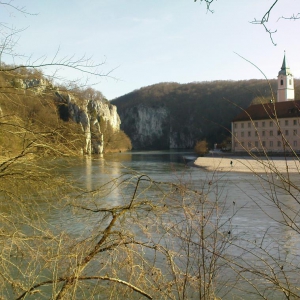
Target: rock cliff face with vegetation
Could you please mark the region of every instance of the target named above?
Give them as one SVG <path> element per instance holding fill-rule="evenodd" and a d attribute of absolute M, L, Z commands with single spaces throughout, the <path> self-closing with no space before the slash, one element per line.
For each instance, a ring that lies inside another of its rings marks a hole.
<path fill-rule="evenodd" d="M 104 146 L 104 130 L 107 131 L 107 127 L 110 127 L 110 133 L 116 134 L 120 133 L 120 119 L 115 106 L 111 104 L 103 97 L 101 93 L 97 93 L 89 88 L 90 92 L 86 95 L 76 96 L 69 93 L 61 93 L 57 91 L 56 94 L 61 118 L 66 121 L 71 120 L 81 125 L 82 131 L 84 132 L 85 140 L 83 152 L 87 154 L 102 154 Z"/>
<path fill-rule="evenodd" d="M 215 143 L 220 143 L 230 136 L 230 132 L 231 120 L 244 108 L 248 107 L 252 102 L 257 103 L 270 101 L 271 97 L 271 91 L 267 80 L 246 80 L 244 81 L 222 81 L 191 83 L 187 84 L 169 83 L 161 83 L 139 89 L 116 99 L 110 102 L 116 105 L 122 122 L 121 129 L 131 138 L 134 149 L 158 149 L 181 148 L 193 148 L 197 141 L 206 139 L 210 147 Z M 270 84 L 276 96 L 277 80 L 271 80 Z M 295 86 L 299 84 L 299 80 L 295 80 Z M 296 97 L 300 93 L 296 89 Z"/>
<path fill-rule="evenodd" d="M 140 105 L 129 107 L 123 117 L 124 126 L 131 135 L 131 140 L 137 149 L 143 148 L 145 149 L 149 149 L 153 148 L 153 141 L 160 143 L 163 148 L 168 148 L 168 141 L 163 138 L 168 135 L 168 128 L 169 110 L 165 107 L 150 107 L 140 103 Z"/>
<path fill-rule="evenodd" d="M 0 82 L 2 90 L 0 101 L 0 105 L 2 112 L 2 118 L 1 149 L 3 155 L 18 151 L 26 144 L 26 140 L 32 140 L 37 132 L 44 132 L 42 141 L 40 136 L 36 142 L 36 152 L 45 147 L 40 147 L 39 143 L 48 144 L 46 152 L 51 153 L 51 144 L 59 145 L 63 154 L 68 152 L 90 154 L 100 154 L 104 152 L 121 151 L 131 149 L 131 144 L 129 139 L 120 128 L 120 120 L 116 106 L 112 105 L 101 93 L 90 88 L 68 90 L 64 87 L 56 87 L 38 71 L 21 68 L 16 71 L 4 72 L 0 73 Z M 25 128 L 22 134 L 18 133 L 19 128 Z"/>

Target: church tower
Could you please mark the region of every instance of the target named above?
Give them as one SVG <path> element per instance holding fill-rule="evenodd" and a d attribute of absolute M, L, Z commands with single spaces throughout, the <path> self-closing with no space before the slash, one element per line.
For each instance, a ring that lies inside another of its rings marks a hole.
<path fill-rule="evenodd" d="M 281 69 L 278 74 L 278 83 L 277 98 L 277 102 L 291 101 L 294 100 L 295 96 L 294 87 L 294 80 L 289 67 L 288 66 L 286 62 L 286 57 L 284 52 L 284 57 Z"/>

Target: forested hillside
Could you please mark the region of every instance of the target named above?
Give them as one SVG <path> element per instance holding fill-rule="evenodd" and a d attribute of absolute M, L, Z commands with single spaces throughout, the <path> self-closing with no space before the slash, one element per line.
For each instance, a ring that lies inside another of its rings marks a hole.
<path fill-rule="evenodd" d="M 0 117 L 1 121 L 0 148 L 0 156 L 13 156 L 20 152 L 22 156 L 27 154 L 48 155 L 71 155 L 99 153 L 106 152 L 127 150 L 131 148 L 130 140 L 119 128 L 120 122 L 116 108 L 99 92 L 87 87 L 81 88 L 75 87 L 71 90 L 63 86 L 54 86 L 39 70 L 20 67 L 13 67 L 7 66 L 0 71 Z"/>
<path fill-rule="evenodd" d="M 257 103 L 270 101 L 272 94 L 271 88 L 276 99 L 277 84 L 277 80 L 271 80 L 269 83 L 265 80 L 244 80 L 242 81 L 227 81 L 197 82 L 185 84 L 171 83 L 161 83 L 145 87 L 120 97 L 110 102 L 117 106 L 121 121 L 121 129 L 131 138 L 132 144 L 134 149 L 158 149 L 181 148 L 191 148 L 195 146 L 196 141 L 206 139 L 211 146 L 215 143 L 221 143 L 226 137 L 230 136 L 230 123 L 233 117 L 240 112 L 242 108 L 246 108 L 253 102 Z M 296 97 L 300 98 L 299 88 L 300 80 L 295 80 L 296 91 Z"/>

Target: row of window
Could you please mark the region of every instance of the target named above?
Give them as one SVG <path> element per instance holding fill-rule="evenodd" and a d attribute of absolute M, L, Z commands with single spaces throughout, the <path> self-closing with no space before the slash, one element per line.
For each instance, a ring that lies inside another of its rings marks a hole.
<path fill-rule="evenodd" d="M 295 126 L 298 124 L 298 120 L 296 119 L 292 119 L 294 120 L 284 120 L 284 124 L 285 126 L 289 126 L 289 124 L 291 124 Z M 263 126 L 264 128 L 267 124 L 269 122 L 269 126 L 272 127 L 273 127 L 274 121 L 263 121 L 261 123 L 262 128 Z M 247 125 L 247 127 L 250 128 L 253 123 L 254 122 L 246 122 L 246 123 L 242 122 L 241 124 L 240 122 L 240 128 L 245 128 L 243 127 Z M 254 125 L 256 129 L 259 125 L 259 122 L 257 121 L 256 122 L 255 120 Z M 238 123 L 234 123 L 234 128 L 238 128 Z M 278 120 L 278 125 L 280 125 L 280 120 Z"/>
<path fill-rule="evenodd" d="M 261 136 L 266 136 L 267 132 L 269 135 L 270 136 L 274 136 L 273 131 L 274 130 L 266 131 L 263 130 L 261 133 Z M 283 135 L 288 136 L 289 134 L 289 130 L 284 130 L 284 132 L 282 132 L 279 130 L 278 129 L 277 134 L 278 136 L 282 134 L 285 134 Z M 245 132 L 242 131 L 241 133 L 241 137 L 244 137 L 247 132 L 247 137 L 251 137 L 252 133 L 251 131 Z M 297 129 L 294 129 L 293 131 L 293 135 L 296 136 L 297 136 Z M 255 136 L 258 136 L 258 132 L 256 130 L 254 133 Z M 238 134 L 237 132 L 236 132 L 234 134 L 237 138 Z"/>
<path fill-rule="evenodd" d="M 254 147 L 258 148 L 259 146 L 266 147 L 266 141 L 262 141 L 261 144 L 257 141 L 255 141 L 254 144 L 252 142 L 248 142 L 247 144 L 248 148 Z M 269 145 L 268 146 L 272 148 L 273 147 L 274 147 L 276 143 L 277 147 L 281 147 L 282 146 L 282 142 L 281 141 L 277 141 L 277 143 L 273 142 L 274 141 L 269 141 Z M 293 146 L 296 147 L 297 147 L 297 141 L 293 141 Z M 241 142 L 241 146 L 244 147 L 245 147 L 245 143 L 243 142 Z M 237 147 L 239 145 L 236 141 L 235 143 L 235 147 Z"/>

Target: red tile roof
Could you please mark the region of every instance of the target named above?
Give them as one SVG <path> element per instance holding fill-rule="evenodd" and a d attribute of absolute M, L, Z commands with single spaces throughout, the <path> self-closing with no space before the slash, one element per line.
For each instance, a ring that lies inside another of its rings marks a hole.
<path fill-rule="evenodd" d="M 272 118 L 273 120 L 277 115 L 277 118 L 291 118 L 300 117 L 300 100 L 296 100 L 292 101 L 278 102 L 272 103 L 252 105 L 250 106 L 235 117 L 232 122 L 240 121 L 255 120 L 268 119 Z"/>

